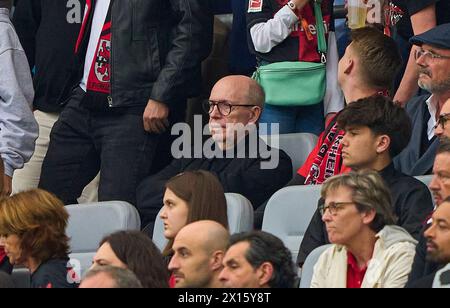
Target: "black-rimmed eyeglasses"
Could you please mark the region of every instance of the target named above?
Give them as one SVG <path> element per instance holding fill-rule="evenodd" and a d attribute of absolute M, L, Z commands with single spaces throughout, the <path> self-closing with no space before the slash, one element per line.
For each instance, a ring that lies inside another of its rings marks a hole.
<path fill-rule="evenodd" d="M 356 204 L 353 202 L 331 202 L 327 204 L 321 204 L 319 207 L 319 209 L 321 216 L 325 216 L 323 215 L 326 213 L 327 209 L 331 215 L 336 216 L 339 211 L 339 210 L 348 205 Z"/>
<path fill-rule="evenodd" d="M 250 104 L 240 104 L 230 103 L 226 101 L 208 101 L 203 104 L 203 109 L 209 114 L 211 114 L 216 106 L 217 106 L 219 112 L 222 116 L 226 116 L 230 115 L 233 110 L 233 108 L 238 107 L 254 107 L 258 105 Z"/>

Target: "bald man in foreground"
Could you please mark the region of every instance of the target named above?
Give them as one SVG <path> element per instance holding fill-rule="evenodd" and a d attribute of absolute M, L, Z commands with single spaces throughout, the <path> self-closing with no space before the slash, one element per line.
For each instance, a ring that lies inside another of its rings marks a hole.
<path fill-rule="evenodd" d="M 176 159 L 167 167 L 159 173 L 144 180 L 137 189 L 137 207 L 141 215 L 142 227 L 148 226 L 145 230 L 153 230 L 153 223 L 163 203 L 163 196 L 165 183 L 174 176 L 185 171 L 202 170 L 210 171 L 217 176 L 226 193 L 238 193 L 249 199 L 255 208 L 265 202 L 269 197 L 286 184 L 292 178 L 292 168 L 291 159 L 282 151 L 268 147 L 258 136 L 258 123 L 263 107 L 265 99 L 264 90 L 253 80 L 245 76 L 228 76 L 218 81 L 212 91 L 209 101 L 205 103 L 205 111 L 209 113 L 209 129 L 213 137 L 204 143 L 201 137 L 196 135 L 192 150 L 190 144 L 183 143 L 183 158 Z M 173 146 L 177 149 L 181 147 L 179 141 L 191 142 L 191 134 L 176 139 Z M 217 150 L 213 153 L 207 151 L 213 146 Z M 201 132 L 204 128 L 195 128 Z"/>
<path fill-rule="evenodd" d="M 222 284 L 219 279 L 219 275 L 223 268 L 222 263 L 229 239 L 229 232 L 220 224 L 213 221 L 199 221 L 188 225 L 181 229 L 174 240 L 173 247 L 174 254 L 170 262 L 168 267 L 175 278 L 175 288 L 221 288 Z"/>

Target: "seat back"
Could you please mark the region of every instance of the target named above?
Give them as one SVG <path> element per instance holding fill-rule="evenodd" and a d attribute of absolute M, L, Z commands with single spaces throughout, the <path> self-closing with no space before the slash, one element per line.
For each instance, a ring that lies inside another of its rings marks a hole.
<path fill-rule="evenodd" d="M 316 135 L 308 133 L 297 133 L 293 134 L 286 134 L 266 136 L 260 136 L 266 143 L 272 147 L 280 149 L 284 151 L 291 158 L 293 167 L 293 175 L 295 175 L 297 171 L 304 163 L 316 144 L 318 139 Z"/>
<path fill-rule="evenodd" d="M 416 179 L 417 179 L 423 183 L 424 183 L 428 188 L 433 178 L 433 175 L 426 175 L 424 176 L 417 176 Z"/>
<path fill-rule="evenodd" d="M 70 205 L 66 206 L 69 216 L 69 221 L 66 232 L 70 239 L 70 244 L 71 252 L 70 256 L 72 265 L 77 274 L 81 277 L 88 270 L 92 263 L 92 259 L 98 247 L 100 241 L 106 236 L 117 231 L 124 230 L 140 230 L 140 219 L 137 210 L 130 203 L 119 201 L 108 201 L 95 203 Z"/>
<path fill-rule="evenodd" d="M 308 185 L 306 186 L 297 186 L 285 187 L 274 194 L 270 199 L 265 210 L 264 215 L 262 230 L 270 233 L 280 238 L 291 252 L 295 263 L 296 261 L 300 245 L 309 224 L 317 208 L 318 201 L 320 198 L 321 185 Z"/>
<path fill-rule="evenodd" d="M 315 249 L 308 255 L 302 268 L 300 284 L 300 288 L 310 288 L 310 287 L 314 272 L 314 267 L 320 257 L 325 250 L 326 250 L 333 245 L 324 245 Z"/>
<path fill-rule="evenodd" d="M 253 229 L 253 218 L 254 220 L 253 208 L 249 200 L 243 196 L 239 194 L 231 193 L 226 193 L 225 195 L 227 203 L 227 210 L 229 229 L 231 234 L 250 231 Z M 164 236 L 164 226 L 163 222 L 160 217 L 161 209 L 155 221 L 153 236 L 153 241 L 158 248 L 162 251 L 167 244 L 167 240 Z"/>

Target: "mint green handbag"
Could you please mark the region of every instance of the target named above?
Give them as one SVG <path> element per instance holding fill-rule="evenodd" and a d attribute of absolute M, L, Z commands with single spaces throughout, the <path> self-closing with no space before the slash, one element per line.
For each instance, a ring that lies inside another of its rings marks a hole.
<path fill-rule="evenodd" d="M 321 63 L 309 62 L 278 62 L 258 67 L 252 78 L 256 80 L 261 85 L 265 92 L 266 98 L 266 104 L 278 106 L 307 106 L 317 104 L 323 101 L 326 89 L 326 56 L 327 48 L 323 18 L 321 10 L 321 0 L 315 0 L 314 5 L 318 42 L 318 50 L 321 57 Z"/>

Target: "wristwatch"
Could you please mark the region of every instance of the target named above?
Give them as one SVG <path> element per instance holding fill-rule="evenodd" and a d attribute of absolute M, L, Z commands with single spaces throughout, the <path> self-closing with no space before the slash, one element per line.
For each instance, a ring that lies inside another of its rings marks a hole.
<path fill-rule="evenodd" d="M 290 9 L 294 11 L 295 11 L 297 7 L 296 8 L 296 4 L 292 1 L 289 1 L 287 4 Z"/>

